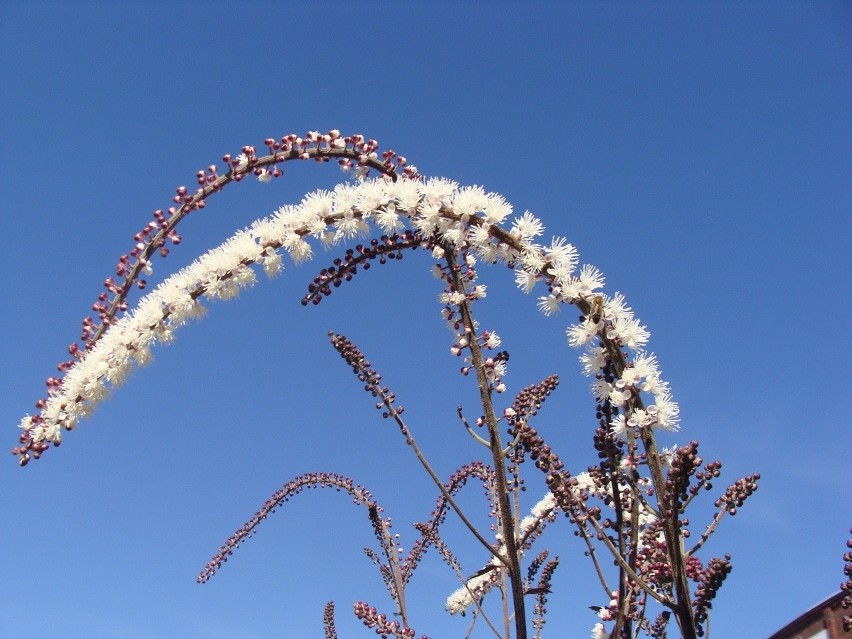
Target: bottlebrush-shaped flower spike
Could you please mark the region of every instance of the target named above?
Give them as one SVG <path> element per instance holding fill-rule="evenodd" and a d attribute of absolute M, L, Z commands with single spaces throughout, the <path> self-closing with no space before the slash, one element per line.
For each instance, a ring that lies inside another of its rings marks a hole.
<path fill-rule="evenodd" d="M 572 295 L 553 285 L 547 270 L 572 268 L 577 258 L 575 249 L 562 238 L 555 238 L 547 249 L 528 241 L 544 232 L 542 222 L 527 212 L 506 229 L 495 222 L 508 216 L 510 207 L 499 195 L 482 191 L 480 187 L 466 188 L 443 178 L 425 180 L 367 180 L 307 195 L 298 206 L 282 206 L 274 215 L 258 221 L 163 282 L 120 319 L 115 318 L 125 303 L 129 282 L 135 282 L 142 267 L 128 267 L 125 284 L 117 288 L 120 304 L 113 302 L 104 313 L 100 326 L 88 318 L 84 327 L 86 349 L 72 348 L 76 360 L 63 365 L 65 377 L 48 379 L 49 396 L 36 404 L 40 413 L 21 419 L 20 445 L 12 449 L 22 465 L 60 442 L 63 430 L 71 430 L 115 387 L 121 384 L 132 366 L 149 363 L 151 346 L 172 341 L 176 329 L 204 313 L 203 300 L 231 299 L 256 280 L 252 265 L 260 265 L 269 276 L 282 270 L 281 253 L 287 253 L 297 264 L 313 256 L 312 240 L 319 239 L 325 246 L 334 246 L 374 224 L 380 231 L 403 224 L 409 229 L 376 244 L 322 274 L 308 300 L 315 301 L 353 274 L 355 265 L 368 266 L 367 258 L 398 258 L 403 248 L 426 245 L 440 252 L 442 242 L 466 251 L 465 267 L 474 280 L 474 254 L 520 265 L 524 276 L 517 281 L 526 290 L 538 281 L 551 281 L 550 294 L 542 298 L 541 307 L 550 314 L 563 303 L 572 303 L 589 316 L 568 330 L 572 346 L 591 345 L 592 350 L 582 356 L 587 375 L 602 357 L 589 358 L 597 339 L 606 355 L 605 365 L 614 366 L 620 377 L 629 362 L 622 354 L 625 348 L 636 349 L 637 363 L 648 335 L 619 295 L 606 299 L 599 311 L 594 309 L 604 277 L 594 267 L 584 266 L 577 278 L 571 277 Z M 294 150 L 319 158 L 324 153 L 354 153 L 368 164 L 371 151 L 361 158 L 373 143 L 347 140 L 342 148 L 323 138 L 285 137 L 270 157 L 259 158 L 255 165 L 291 157 Z M 642 391 L 653 393 L 654 403 L 646 408 L 654 426 L 676 428 L 679 408 L 656 370 L 645 373 Z M 174 231 L 174 223 L 166 221 L 149 241 L 155 244 Z M 494 382 L 502 391 L 505 361 L 495 357 Z M 149 259 L 151 251 L 144 247 L 125 263 Z M 473 284 L 468 299 L 482 298 L 486 290 Z M 229 178 L 237 175 L 242 162 L 230 160 Z M 243 150 L 251 167 L 251 148 Z M 453 305 L 463 300 L 449 298 L 443 303 Z M 190 201 L 182 189 L 177 197 Z M 620 398 L 628 391 L 614 388 Z M 391 173 L 385 164 L 373 165 Z M 173 216 L 185 215 L 191 206 Z"/>

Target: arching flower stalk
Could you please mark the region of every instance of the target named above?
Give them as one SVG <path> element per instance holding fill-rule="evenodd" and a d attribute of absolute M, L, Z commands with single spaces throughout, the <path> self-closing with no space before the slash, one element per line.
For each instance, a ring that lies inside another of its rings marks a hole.
<path fill-rule="evenodd" d="M 215 574 L 241 544 L 255 534 L 258 525 L 285 503 L 307 488 L 332 488 L 338 491 L 344 491 L 352 497 L 353 503 L 367 508 L 372 523 L 382 510 L 374 500 L 370 492 L 350 479 L 334 473 L 310 473 L 297 477 L 286 483 L 268 499 L 256 513 L 220 547 L 218 551 L 197 577 L 198 584 L 206 582 Z M 385 536 L 377 534 L 380 540 Z"/>
<path fill-rule="evenodd" d="M 330 473 L 305 475 L 285 485 L 220 550 L 198 578 L 205 582 L 268 514 L 306 486 L 328 486 L 347 491 L 358 504 L 366 506 L 381 552 L 366 550 L 380 570 L 400 621 L 391 621 L 363 602 L 355 604 L 355 615 L 382 636 L 413 637 L 403 592 L 424 553 L 433 545 L 456 574 L 462 586 L 448 598 L 447 610 L 460 613 L 472 607 L 498 637 L 512 637 L 527 639 L 525 596 L 534 596 L 533 627 L 538 638 L 544 625 L 545 605 L 557 559 L 540 552 L 524 574 L 521 560 L 560 513 L 570 521 L 594 564 L 605 599 L 592 632 L 593 637 L 664 636 L 669 618 L 674 618 L 684 639 L 701 637 L 712 600 L 731 567 L 727 557 L 702 564 L 693 554 L 707 541 L 725 514 L 733 514 L 757 487 L 758 474 L 736 481 L 716 503 L 719 512 L 690 551 L 683 542 L 689 534 L 685 508 L 719 476 L 720 463 L 703 464 L 695 443 L 672 451 L 658 450 L 655 432 L 679 428 L 679 408 L 661 374 L 656 357 L 644 349 L 650 336 L 620 293 L 605 294 L 603 273 L 591 265 L 580 266 L 577 249 L 561 236 L 544 241 L 544 224 L 528 211 L 512 218 L 513 209 L 501 195 L 438 178 L 423 180 L 405 159 L 388 150 L 379 158 L 375 141 L 334 132 L 266 140 L 267 156 L 247 146 L 238 157 L 224 156 L 226 170 L 221 176 L 214 165 L 198 173 L 195 194 L 180 186 L 168 214 L 159 211 L 138 236 L 135 249 L 120 259 L 115 273 L 95 307 L 100 321 L 85 318 L 81 346 L 68 347 L 74 359 L 60 365 L 65 377 L 48 379 L 49 396 L 37 403 L 38 414 L 22 418 L 19 445 L 12 450 L 23 466 L 55 445 L 125 379 L 131 368 L 149 363 L 153 345 L 172 341 L 176 329 L 203 315 L 207 301 L 232 299 L 256 281 L 256 268 L 272 277 L 283 271 L 285 253 L 296 264 L 311 259 L 317 247 L 351 246 L 315 277 L 301 303 L 318 303 L 338 286 L 374 263 L 400 259 L 406 249 L 428 249 L 437 263 L 433 272 L 445 287 L 439 296 L 442 316 L 454 333 L 450 353 L 462 359 L 461 374 L 476 380 L 482 413 L 473 429 L 458 409 L 467 431 L 490 451 L 489 465 L 477 463 L 464 467 L 446 483 L 439 479 L 413 437 L 395 397 L 356 346 L 333 332 L 330 340 L 372 395 L 385 418 L 392 420 L 440 491 L 437 505 L 406 557 L 370 494 L 347 479 Z M 555 375 L 525 389 L 502 411 L 494 405 L 504 391 L 509 355 L 496 331 L 479 327 L 472 310 L 488 293 L 478 279 L 479 264 L 505 264 L 524 293 L 543 287 L 535 305 L 546 315 L 554 315 L 568 303 L 578 308 L 581 317 L 565 331 L 569 346 L 583 349 L 580 360 L 596 401 L 593 442 L 599 462 L 575 476 L 529 423 L 559 383 Z M 385 176 L 308 194 L 297 206 L 283 206 L 171 276 L 127 310 L 130 289 L 146 287 L 139 275 L 151 269 L 151 257 L 166 254 L 166 240 L 178 243 L 177 223 L 227 184 L 252 174 L 263 183 L 281 175 L 279 164 L 293 159 L 328 161 L 334 158 L 361 178 L 371 168 Z M 452 509 L 488 553 L 486 564 L 474 576 L 463 577 L 461 563 L 441 534 L 440 525 Z M 473 476 L 485 484 L 494 541 L 477 529 L 453 497 Z M 548 493 L 523 518 L 521 465 L 529 458 L 543 474 Z M 490 591 L 502 592 L 503 628 L 491 622 L 481 604 Z M 324 619 L 327 637 L 335 635 L 332 608 L 327 607 Z M 614 580 L 601 553 L 611 556 L 617 573 Z M 649 603 L 663 608 L 651 624 Z M 500 424 L 510 427 L 504 442 Z M 372 234 L 380 237 L 357 243 Z"/>
<path fill-rule="evenodd" d="M 391 150 L 384 151 L 379 158 L 377 141 L 358 134 L 343 137 L 337 129 L 324 134 L 312 130 L 302 137 L 292 133 L 278 139 L 268 138 L 264 141 L 268 154 L 259 156 L 254 146 L 243 146 L 240 155 L 225 154 L 222 158 L 223 169 L 214 164 L 197 172 L 195 192 L 183 185 L 176 187 L 171 206 L 153 211 L 151 220 L 133 236 L 134 246 L 128 253 L 121 255 L 116 265 L 114 276 L 107 277 L 103 284 L 105 290 L 91 306 L 99 320 L 87 315 L 83 320 L 80 341 L 71 343 L 67 349 L 72 359 L 60 362 L 57 367 L 61 375 L 47 377 L 48 398 L 37 400 L 36 408 L 42 410 L 64 381 L 63 377 L 87 351 L 93 349 L 109 328 L 128 308 L 129 295 L 135 289 L 146 289 L 147 283 L 143 276 L 153 273 L 153 259 L 158 255 L 164 258 L 170 253 L 169 244 L 176 246 L 182 241 L 177 231 L 178 224 L 191 213 L 205 208 L 207 199 L 231 184 L 253 175 L 262 183 L 284 175 L 279 165 L 294 160 L 312 160 L 322 163 L 335 159 L 346 173 L 355 166 L 354 176 L 361 180 L 373 169 L 394 182 L 401 176 L 411 179 L 420 179 L 416 167 L 409 165 L 406 158 Z M 27 453 L 21 456 L 21 462 L 26 464 L 30 453 L 37 458 L 45 449 L 39 442 L 34 447 L 22 442 Z"/>

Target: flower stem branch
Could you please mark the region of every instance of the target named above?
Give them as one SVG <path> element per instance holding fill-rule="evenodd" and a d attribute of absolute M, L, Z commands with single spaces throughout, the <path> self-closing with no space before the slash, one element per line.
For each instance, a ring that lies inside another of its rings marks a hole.
<path fill-rule="evenodd" d="M 506 566 L 509 574 L 515 620 L 516 639 L 526 639 L 527 633 L 524 596 L 517 541 L 515 533 L 506 472 L 505 455 L 501 441 L 498 422 L 491 397 L 491 388 L 486 375 L 484 361 L 477 339 L 469 339 L 472 367 L 477 377 L 479 392 L 489 436 L 489 443 L 496 475 L 497 501 L 501 529 L 506 555 L 502 560 Z M 466 294 L 465 284 L 462 279 L 455 252 L 451 247 L 444 247 L 446 260 L 455 290 L 460 293 Z M 465 300 L 458 306 L 466 332 L 475 337 L 475 326 L 469 305 Z"/>

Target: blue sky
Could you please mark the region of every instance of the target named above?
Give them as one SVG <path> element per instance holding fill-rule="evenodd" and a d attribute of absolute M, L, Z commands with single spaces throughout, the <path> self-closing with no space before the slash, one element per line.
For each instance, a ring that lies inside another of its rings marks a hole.
<path fill-rule="evenodd" d="M 7 446 L 15 445 L 16 425 L 40 394 L 117 258 L 132 246 L 132 236 L 197 170 L 262 139 L 315 129 L 362 133 L 407 156 L 422 172 L 501 192 L 520 211 L 531 210 L 607 275 L 607 291 L 621 290 L 652 333 L 650 346 L 682 407 L 682 431 L 662 439 L 665 445 L 698 439 L 705 458 L 723 460 L 723 484 L 759 470 L 760 490 L 714 537 L 704 557 L 731 552 L 735 566 L 714 607 L 711 636 L 764 637 L 839 587 L 850 516 L 849 354 L 849 218 L 852 154 L 852 8 L 846 3 L 497 4 L 486 10 L 472 4 L 276 3 L 52 3 L 11 1 L 0 6 L 0 208 L 4 220 L 0 384 Z M 336 256 L 322 256 L 225 304 L 213 304 L 204 321 L 189 328 L 45 458 L 21 471 L 10 454 L 0 468 L 0 533 L 5 544 L 0 575 L 0 637 L 100 638 L 321 636 L 322 605 L 335 599 L 341 637 L 373 636 L 352 618 L 350 605 L 359 598 L 389 610 L 378 575 L 360 551 L 373 540 L 364 514 L 335 492 L 302 495 L 269 520 L 210 584 L 196 586 L 194 577 L 221 543 L 283 483 L 303 471 L 332 470 L 351 476 L 374 492 L 406 541 L 431 509 L 436 492 L 325 339 L 330 328 L 359 343 L 406 406 L 413 433 L 443 476 L 482 453 L 460 430 L 454 411 L 459 402 L 475 412 L 475 389 L 457 371 L 425 253 L 360 275 L 315 309 L 297 303 L 315 272 Z M 509 395 L 555 371 L 563 382 L 536 425 L 577 472 L 593 462 L 594 399 L 563 334 L 572 312 L 544 319 L 501 269 L 492 269 L 483 315 L 511 353 Z M 345 178 L 332 166 L 286 166 L 284 178 L 267 186 L 250 181 L 230 188 L 185 222 L 181 247 L 155 266 L 155 282 L 262 215 Z M 600 597 L 590 586 L 592 574 L 567 528 L 553 528 L 548 543 L 563 556 L 550 606 L 552 634 L 587 637 Z M 433 556 L 413 580 L 414 628 L 432 636 L 463 636 L 467 624 L 442 613 L 443 600 L 457 585 Z M 539 478 L 529 472 L 530 493 L 538 499 Z M 485 560 L 471 547 L 470 571 Z"/>

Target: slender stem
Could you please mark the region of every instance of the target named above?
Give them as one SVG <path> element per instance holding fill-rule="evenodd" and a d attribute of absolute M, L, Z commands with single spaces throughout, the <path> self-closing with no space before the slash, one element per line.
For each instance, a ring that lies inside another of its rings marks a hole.
<path fill-rule="evenodd" d="M 402 577 L 399 561 L 393 537 L 377 513 L 377 517 L 382 529 L 384 540 L 383 546 L 386 554 L 393 579 L 399 613 L 403 623 L 406 628 L 410 627 L 405 597 L 405 583 Z"/>
<path fill-rule="evenodd" d="M 500 570 L 500 584 L 502 607 L 503 612 L 504 630 L 505 635 L 508 639 L 511 635 L 510 624 L 510 613 L 508 607 L 508 600 L 506 584 L 506 570 Z"/>
<path fill-rule="evenodd" d="M 505 464 L 505 457 L 499 431 L 498 421 L 494 411 L 491 395 L 491 390 L 485 371 L 484 361 L 475 333 L 475 326 L 468 302 L 462 302 L 459 306 L 463 324 L 470 335 L 469 343 L 472 365 L 477 377 L 480 397 L 484 412 L 497 482 L 497 502 L 504 547 L 506 551 L 506 557 L 502 559 L 508 569 L 512 592 L 513 605 L 515 614 L 516 639 L 526 639 L 527 635 L 524 596 L 517 542 L 515 535 Z M 453 284 L 457 292 L 466 293 L 453 249 L 445 246 L 445 254 Z"/>
<path fill-rule="evenodd" d="M 399 427 L 406 440 L 406 442 L 413 451 L 420 462 L 449 504 L 478 541 L 495 557 L 501 558 L 491 545 L 478 531 L 465 515 L 427 460 L 419 447 L 393 404 L 382 394 L 383 402 L 389 413 Z"/>
<path fill-rule="evenodd" d="M 476 433 L 471 427 L 468 422 L 464 417 L 462 411 L 462 407 L 458 405 L 457 410 L 459 417 L 467 431 L 473 439 L 487 448 L 490 448 L 488 441 L 487 441 Z"/>
<path fill-rule="evenodd" d="M 343 148 L 313 146 L 305 149 L 293 149 L 256 158 L 255 161 L 234 168 L 199 190 L 184 202 L 148 242 L 137 261 L 130 267 L 123 283 L 107 309 L 105 316 L 87 341 L 87 345 L 93 345 L 98 342 L 117 314 L 148 260 L 157 252 L 182 219 L 195 209 L 211 195 L 218 192 L 231 182 L 239 181 L 259 168 L 302 158 L 303 153 L 308 153 L 308 159 L 331 158 L 341 158 L 358 159 L 361 153 L 348 145 Z M 398 177 L 395 171 L 389 169 L 381 161 L 367 157 L 364 165 L 378 171 L 396 181 Z"/>
<path fill-rule="evenodd" d="M 675 604 L 674 611 L 684 639 L 697 639 L 695 619 L 693 614 L 687 576 L 685 570 L 685 557 L 678 519 L 678 512 L 673 512 L 668 516 L 665 504 L 660 504 L 664 534 L 667 544 L 675 590 Z M 665 497 L 665 484 L 660 457 L 655 438 L 650 427 L 644 425 L 640 430 L 640 435 L 647 457 L 654 487 L 658 502 Z M 639 408 L 643 408 L 640 397 L 635 399 Z"/>
<path fill-rule="evenodd" d="M 598 561 L 596 550 L 590 539 L 584 526 L 578 523 L 579 534 L 586 544 L 598 577 L 606 596 L 611 596 L 611 589 L 608 584 Z"/>
<path fill-rule="evenodd" d="M 700 537 L 699 541 L 688 551 L 684 554 L 688 557 L 692 555 L 703 546 L 718 526 L 728 511 L 725 506 L 722 506 L 715 516 L 713 520 L 707 527 Z"/>

